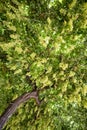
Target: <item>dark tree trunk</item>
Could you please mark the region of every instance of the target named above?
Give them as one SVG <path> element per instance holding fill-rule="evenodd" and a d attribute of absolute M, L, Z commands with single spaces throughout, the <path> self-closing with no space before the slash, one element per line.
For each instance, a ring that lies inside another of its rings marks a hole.
<path fill-rule="evenodd" d="M 37 104 L 40 104 L 40 100 L 39 102 L 37 91 L 33 91 L 35 92 L 27 93 L 26 93 L 22 95 L 16 99 L 11 102 L 13 103 L 10 103 L 10 104 L 6 109 L 4 112 L 4 114 L 3 112 L 1 116 L 0 117 L 0 130 L 2 130 L 2 129 L 4 125 L 13 114 L 16 110 L 17 108 L 20 104 L 25 102 L 31 98 L 34 98 L 36 100 Z"/>

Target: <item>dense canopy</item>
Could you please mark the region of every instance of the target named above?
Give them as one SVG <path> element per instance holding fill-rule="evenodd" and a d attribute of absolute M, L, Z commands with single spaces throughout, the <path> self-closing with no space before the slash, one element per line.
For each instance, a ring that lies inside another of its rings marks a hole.
<path fill-rule="evenodd" d="M 87 130 L 87 2 L 84 0 L 22 0 L 1 0 L 0 3 L 0 116 L 10 102 L 18 97 L 22 94 L 26 92 L 31 92 L 34 90 L 39 90 L 39 99 L 42 100 L 40 106 L 37 106 L 36 102 L 32 99 L 25 103 L 20 106 L 4 127 L 3 130 L 51 130 Z"/>

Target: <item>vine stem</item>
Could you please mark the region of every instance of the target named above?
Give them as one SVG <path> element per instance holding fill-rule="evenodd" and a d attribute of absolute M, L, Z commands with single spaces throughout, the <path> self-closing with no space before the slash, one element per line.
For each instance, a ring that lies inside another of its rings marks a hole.
<path fill-rule="evenodd" d="M 29 92 L 25 93 L 11 102 L 9 105 L 5 110 L 0 117 L 0 130 L 2 130 L 2 129 L 4 125 L 13 114 L 15 112 L 19 105 L 25 102 L 31 98 L 34 98 L 39 106 L 40 102 L 38 98 L 38 92 L 36 91 L 34 91 L 30 93 Z"/>

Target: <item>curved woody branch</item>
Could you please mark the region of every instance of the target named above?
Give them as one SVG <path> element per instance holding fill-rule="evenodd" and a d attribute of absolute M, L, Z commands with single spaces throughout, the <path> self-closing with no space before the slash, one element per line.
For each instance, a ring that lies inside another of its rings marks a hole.
<path fill-rule="evenodd" d="M 29 92 L 22 95 L 16 99 L 11 102 L 13 103 L 10 103 L 10 104 L 6 109 L 4 112 L 4 114 L 3 112 L 1 116 L 0 117 L 0 130 L 2 130 L 2 129 L 4 125 L 13 114 L 15 112 L 19 105 L 25 102 L 31 98 L 34 98 L 39 106 L 40 102 L 38 98 L 38 93 L 39 92 L 35 91 L 30 93 Z"/>

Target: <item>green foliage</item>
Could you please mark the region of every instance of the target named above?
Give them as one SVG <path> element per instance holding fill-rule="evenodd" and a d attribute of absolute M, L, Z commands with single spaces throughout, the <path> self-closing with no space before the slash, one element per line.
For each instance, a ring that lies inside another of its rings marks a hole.
<path fill-rule="evenodd" d="M 68 0 L 62 0 L 46 1 L 34 0 L 30 1 L 26 0 L 10 0 L 3 1 L 1 0 L 0 7 L 0 12 L 1 16 L 0 21 L 0 113 L 2 113 L 6 107 L 11 101 L 25 92 L 34 90 L 34 84 L 36 84 L 38 90 L 40 90 L 39 97 L 40 99 L 44 99 L 40 107 L 37 107 L 33 100 L 32 100 L 27 103 L 22 105 L 17 111 L 7 124 L 4 129 L 7 130 L 21 129 L 26 130 L 42 130 L 40 129 L 47 130 L 86 130 L 87 110 L 87 49 L 87 4 L 85 1 L 77 0 L 70 1 Z"/>

